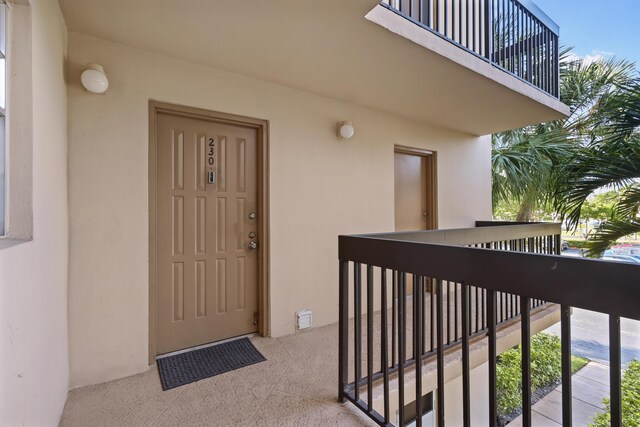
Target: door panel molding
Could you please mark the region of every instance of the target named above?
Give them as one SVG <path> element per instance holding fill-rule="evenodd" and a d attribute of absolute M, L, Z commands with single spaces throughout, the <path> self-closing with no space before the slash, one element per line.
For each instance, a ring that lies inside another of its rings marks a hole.
<path fill-rule="evenodd" d="M 396 144 L 394 147 L 394 155 L 397 153 L 420 156 L 426 159 L 427 172 L 426 193 L 427 207 L 430 214 L 427 219 L 427 229 L 431 230 L 438 229 L 438 199 L 437 160 L 437 152 L 433 150 L 405 146 Z"/>
<path fill-rule="evenodd" d="M 149 107 L 149 241 L 149 363 L 154 364 L 157 353 L 157 231 L 157 134 L 158 114 L 164 113 L 179 117 L 204 120 L 218 123 L 245 127 L 255 129 L 257 134 L 257 176 L 258 180 L 257 197 L 257 205 L 259 210 L 258 221 L 258 234 L 260 238 L 260 245 L 258 255 L 258 331 L 261 336 L 270 336 L 269 265 L 269 157 L 269 122 L 265 120 L 177 105 L 158 101 L 150 100 Z"/>

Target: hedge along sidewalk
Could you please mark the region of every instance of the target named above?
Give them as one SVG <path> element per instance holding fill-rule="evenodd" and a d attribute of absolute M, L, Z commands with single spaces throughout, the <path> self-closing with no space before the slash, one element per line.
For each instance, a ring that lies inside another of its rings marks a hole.
<path fill-rule="evenodd" d="M 596 414 L 604 412 L 605 406 L 601 400 L 609 396 L 609 366 L 595 362 L 590 362 L 572 376 L 573 394 L 572 402 L 573 406 L 573 421 L 575 426 L 586 426 L 592 423 Z M 562 388 L 559 386 L 532 406 L 533 425 L 548 426 L 562 426 Z M 522 415 L 510 422 L 507 427 L 522 427 Z"/>
<path fill-rule="evenodd" d="M 640 361 L 633 359 L 629 363 L 623 373 L 621 386 L 622 396 L 622 424 L 626 427 L 640 427 Z M 605 414 L 598 414 L 595 418 L 595 422 L 589 427 L 608 427 L 611 421 L 610 400 L 605 398 L 603 402 L 606 408 Z"/>
<path fill-rule="evenodd" d="M 560 337 L 542 332 L 531 337 L 531 374 L 532 400 L 534 404 L 553 391 L 561 383 L 561 342 Z M 521 346 L 519 345 L 500 354 L 498 358 L 496 382 L 498 402 L 498 426 L 504 426 L 521 414 L 522 400 L 522 374 L 521 370 L 522 362 Z M 574 373 L 585 365 L 589 360 L 572 355 L 572 372 Z"/>

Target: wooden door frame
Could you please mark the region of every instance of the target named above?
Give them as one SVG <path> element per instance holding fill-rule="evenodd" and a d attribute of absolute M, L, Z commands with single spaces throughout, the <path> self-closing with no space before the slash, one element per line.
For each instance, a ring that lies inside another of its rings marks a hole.
<path fill-rule="evenodd" d="M 149 285 L 149 364 L 154 364 L 157 353 L 157 238 L 156 230 L 157 222 L 157 117 L 159 113 L 165 113 L 177 116 L 212 121 L 218 123 L 254 128 L 257 132 L 257 147 L 258 207 L 259 211 L 258 232 L 260 239 L 260 247 L 258 255 L 258 333 L 262 336 L 268 336 L 270 332 L 269 270 L 270 266 L 269 250 L 270 246 L 269 223 L 269 122 L 265 120 L 218 112 L 150 100 L 149 105 Z"/>
<path fill-rule="evenodd" d="M 413 155 L 424 157 L 427 163 L 427 179 L 426 188 L 427 192 L 426 196 L 427 200 L 427 208 L 430 213 L 427 223 L 427 229 L 432 230 L 438 229 L 438 219 L 437 166 L 437 152 L 432 150 L 410 147 L 395 144 L 394 147 L 394 154 L 397 153 Z"/>

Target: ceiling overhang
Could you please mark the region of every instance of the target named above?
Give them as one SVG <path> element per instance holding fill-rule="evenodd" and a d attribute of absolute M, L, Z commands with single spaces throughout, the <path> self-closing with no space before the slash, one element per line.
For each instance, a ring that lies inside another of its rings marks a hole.
<path fill-rule="evenodd" d="M 69 30 L 200 64 L 406 117 L 414 120 L 471 134 L 482 135 L 563 117 L 569 112 L 564 104 L 439 37 L 415 25 L 377 4 L 377 0 L 315 0 L 305 1 L 283 0 L 59 0 Z"/>

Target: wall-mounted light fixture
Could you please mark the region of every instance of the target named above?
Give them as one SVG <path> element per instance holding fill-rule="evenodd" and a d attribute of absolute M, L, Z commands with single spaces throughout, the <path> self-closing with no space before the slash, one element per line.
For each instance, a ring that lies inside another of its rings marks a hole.
<path fill-rule="evenodd" d="M 102 66 L 97 64 L 87 64 L 87 68 L 81 75 L 81 81 L 86 90 L 93 93 L 100 94 L 104 93 L 108 88 L 109 82 Z"/>
<path fill-rule="evenodd" d="M 350 139 L 354 135 L 355 131 L 354 127 L 351 121 L 342 121 L 344 122 L 339 122 L 337 125 L 337 133 L 339 137 L 346 139 Z"/>

